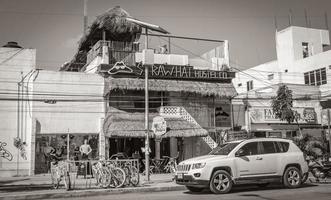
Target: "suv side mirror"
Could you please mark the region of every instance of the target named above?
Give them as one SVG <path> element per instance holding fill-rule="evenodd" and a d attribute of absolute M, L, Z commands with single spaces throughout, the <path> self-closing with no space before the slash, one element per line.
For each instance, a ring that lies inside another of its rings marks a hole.
<path fill-rule="evenodd" d="M 245 156 L 245 153 L 243 149 L 239 149 L 235 154 L 236 158 L 237 157 Z"/>

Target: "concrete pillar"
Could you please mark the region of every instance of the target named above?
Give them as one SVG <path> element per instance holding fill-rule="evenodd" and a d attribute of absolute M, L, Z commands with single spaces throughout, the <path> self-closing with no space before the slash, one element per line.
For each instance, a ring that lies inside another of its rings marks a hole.
<path fill-rule="evenodd" d="M 161 141 L 159 140 L 155 140 L 155 159 L 160 159 L 160 145 Z"/>
<path fill-rule="evenodd" d="M 106 141 L 105 136 L 103 130 L 103 128 L 104 118 L 101 118 L 100 121 L 100 125 L 99 140 L 99 158 L 106 158 L 106 150 L 105 139 Z"/>
<path fill-rule="evenodd" d="M 170 140 L 170 157 L 176 157 L 178 152 L 177 143 L 177 138 L 173 137 L 171 137 Z"/>
<path fill-rule="evenodd" d="M 198 156 L 202 155 L 201 152 L 201 141 L 200 137 L 194 137 L 195 139 L 195 156 Z"/>
<path fill-rule="evenodd" d="M 39 124 L 37 120 L 34 117 L 32 120 L 32 125 L 31 136 L 30 140 L 31 140 L 30 144 L 27 145 L 30 145 L 30 156 L 29 175 L 35 175 L 35 146 L 37 130 L 37 123 Z M 38 129 L 39 131 L 39 128 Z"/>

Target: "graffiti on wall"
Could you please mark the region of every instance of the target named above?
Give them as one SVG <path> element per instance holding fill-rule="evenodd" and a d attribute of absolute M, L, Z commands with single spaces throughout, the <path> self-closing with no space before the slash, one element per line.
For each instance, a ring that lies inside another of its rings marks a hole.
<path fill-rule="evenodd" d="M 14 138 L 14 146 L 19 149 L 21 157 L 25 160 L 27 160 L 26 149 L 25 150 L 26 145 L 25 142 L 21 142 L 23 141 L 19 138 L 18 137 Z"/>
<path fill-rule="evenodd" d="M 11 161 L 13 158 L 12 154 L 4 147 L 8 144 L 4 142 L 1 142 L 0 140 L 0 157 L 3 158 L 8 159 L 6 160 Z"/>

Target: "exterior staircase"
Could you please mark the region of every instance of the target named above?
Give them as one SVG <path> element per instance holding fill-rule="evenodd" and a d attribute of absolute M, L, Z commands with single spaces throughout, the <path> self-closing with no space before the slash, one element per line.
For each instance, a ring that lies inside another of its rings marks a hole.
<path fill-rule="evenodd" d="M 194 124 L 198 126 L 200 126 L 192 116 L 188 113 L 184 107 L 176 106 L 161 106 L 163 107 L 160 107 L 159 115 L 165 118 L 178 118 L 183 119 Z M 213 149 L 216 147 L 217 147 L 217 143 L 208 135 L 209 136 L 201 137 L 210 148 Z"/>

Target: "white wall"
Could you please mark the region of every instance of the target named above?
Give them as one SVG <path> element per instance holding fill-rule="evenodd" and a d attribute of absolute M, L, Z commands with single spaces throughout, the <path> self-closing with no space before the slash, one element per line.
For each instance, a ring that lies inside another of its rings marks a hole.
<path fill-rule="evenodd" d="M 41 71 L 34 83 L 34 90 L 35 96 L 38 100 L 33 103 L 34 118 L 40 123 L 40 134 L 67 133 L 99 133 L 100 129 L 100 120 L 104 115 L 104 100 L 103 98 L 104 82 L 102 77 L 96 74 L 90 74 L 75 72 L 63 72 Z M 55 100 L 54 104 L 47 103 L 43 100 Z"/>
<path fill-rule="evenodd" d="M 1 48 L 0 49 L 0 104 L 0 117 L 1 121 L 0 126 L 0 141 L 8 143 L 5 147 L 13 156 L 13 160 L 9 161 L 3 158 L 0 158 L 0 177 L 17 175 L 17 170 L 19 175 L 25 175 L 29 174 L 31 154 L 31 145 L 32 138 L 31 134 L 32 130 L 32 119 L 30 112 L 32 104 L 28 104 L 28 101 L 24 101 L 19 105 L 21 112 L 20 119 L 21 123 L 20 126 L 22 130 L 19 136 L 23 141 L 27 143 L 26 149 L 27 155 L 27 160 L 23 160 L 21 156 L 18 155 L 18 150 L 13 144 L 14 138 L 17 137 L 18 123 L 17 113 L 18 109 L 17 92 L 18 94 L 18 82 L 20 82 L 23 76 L 27 75 L 30 71 L 35 68 L 36 60 L 36 50 L 34 49 Z M 24 92 L 27 93 L 27 88 L 32 89 L 32 85 L 24 84 Z M 31 97 L 30 95 L 23 95 L 22 98 L 27 99 Z M 25 81 L 30 77 L 28 75 Z"/>
<path fill-rule="evenodd" d="M 266 63 L 260 65 L 253 68 L 248 69 L 242 72 L 237 73 L 235 79 L 234 77 L 233 82 L 234 86 L 239 94 L 241 94 L 247 92 L 247 88 L 246 84 L 247 82 L 252 80 L 253 82 L 253 90 L 254 90 L 268 86 L 271 84 L 276 84 L 279 82 L 280 76 L 279 78 L 279 73 L 277 73 L 278 69 L 278 65 L 277 61 L 274 61 Z M 268 75 L 270 75 L 273 74 L 273 79 L 269 80 L 268 79 Z M 241 86 L 238 85 L 241 83 Z"/>
<path fill-rule="evenodd" d="M 187 65 L 188 63 L 188 57 L 187 55 L 169 54 L 154 54 L 154 63 L 156 64 L 160 64 L 177 65 Z M 141 52 L 137 52 L 135 55 L 136 62 L 141 62 L 142 60 L 142 54 Z"/>

